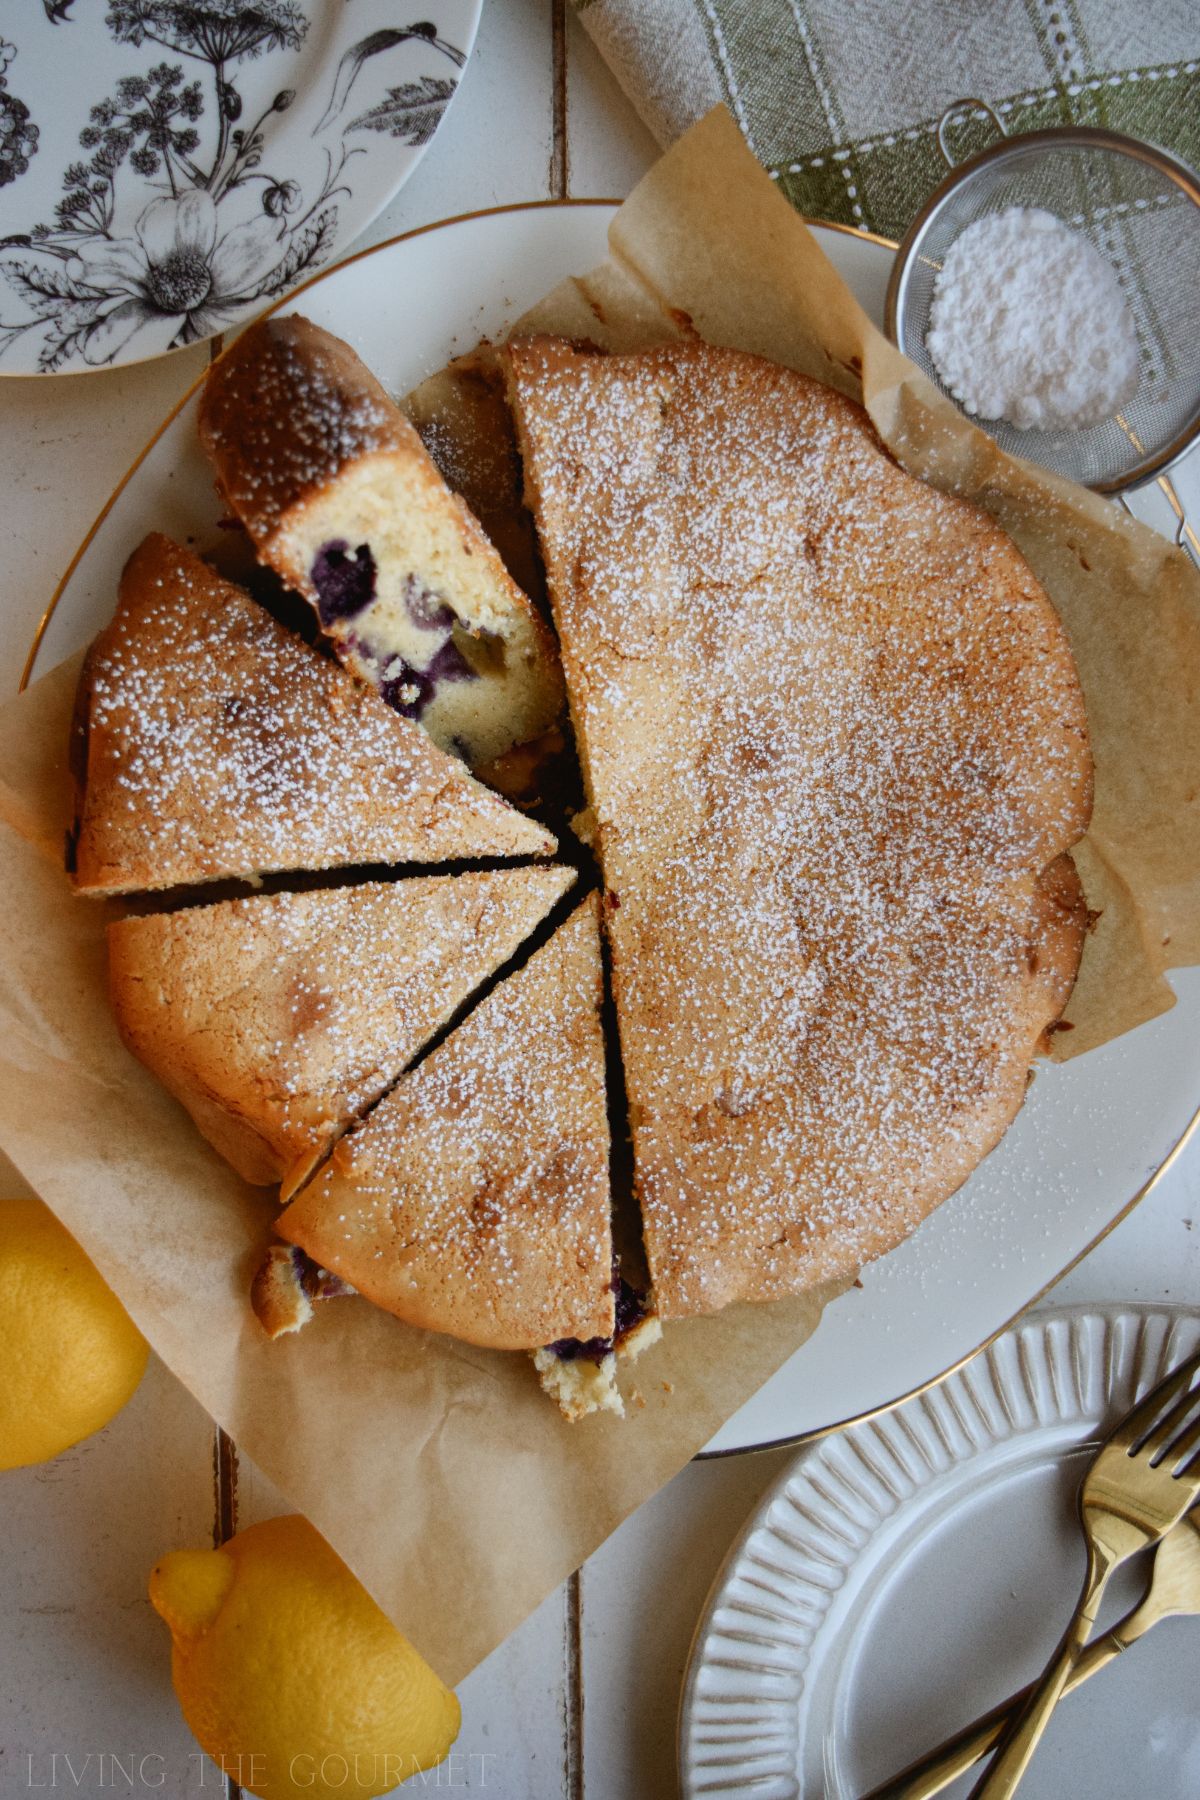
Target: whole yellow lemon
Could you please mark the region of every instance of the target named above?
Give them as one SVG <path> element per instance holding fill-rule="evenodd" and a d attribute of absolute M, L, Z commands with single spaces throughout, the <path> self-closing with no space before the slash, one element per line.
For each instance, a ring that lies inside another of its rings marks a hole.
<path fill-rule="evenodd" d="M 41 1200 L 22 1198 L 0 1202 L 0 1293 L 3 1297 L 0 1331 L 0 1470 L 45 1461 L 104 1426 L 132 1396 L 145 1370 L 149 1348 L 120 1303 L 80 1247 Z"/>
<path fill-rule="evenodd" d="M 173 1633 L 172 1678 L 186 1722 L 207 1754 L 247 1791 L 265 1800 L 369 1800 L 444 1758 L 457 1735 L 461 1718 L 458 1700 L 389 1620 L 320 1534 L 304 1518 L 292 1514 L 247 1527 L 218 1550 L 184 1550 L 166 1554 L 150 1573 L 149 1598 Z"/>

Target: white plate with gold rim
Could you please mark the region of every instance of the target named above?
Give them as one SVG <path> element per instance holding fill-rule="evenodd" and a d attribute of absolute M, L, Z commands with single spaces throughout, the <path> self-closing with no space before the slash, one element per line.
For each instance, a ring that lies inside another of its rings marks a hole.
<path fill-rule="evenodd" d="M 769 1490 L 728 1554 L 700 1617 L 683 1691 L 679 1735 L 681 1789 L 687 1800 L 856 1800 L 1034 1678 L 1052 1651 L 1082 1583 L 1085 1555 L 1074 1502 L 1079 1482 L 1099 1440 L 1164 1373 L 1200 1347 L 1200 1313 L 1191 1308 L 1114 1306 L 1037 1313 L 941 1384 L 885 1415 L 808 1446 Z M 1021 1786 L 1022 1800 L 1121 1800 L 1152 1792 L 1158 1800 L 1191 1800 L 1200 1790 L 1200 1716 L 1195 1701 L 1200 1619 L 1171 1619 L 1061 1705 Z M 1139 1599 L 1148 1568 L 1144 1559 L 1115 1580 L 1100 1618 L 1105 1629 Z M 979 1769 L 945 1791 L 949 1800 L 966 1797 Z"/>
<path fill-rule="evenodd" d="M 939 1209 L 904 1246 L 864 1272 L 861 1285 L 829 1307 L 812 1339 L 718 1432 L 709 1449 L 718 1454 L 796 1438 L 887 1405 L 953 1367 L 1013 1318 L 1114 1224 L 1166 1164 L 1193 1125 L 1200 1100 L 1200 970 L 1173 977 L 1180 1004 L 1157 1020 L 1063 1067 L 1042 1065 L 1015 1126 L 962 1190 Z M 484 336 L 495 337 L 560 279 L 603 258 L 612 202 L 579 202 L 499 209 L 430 227 L 363 253 L 322 275 L 284 303 L 351 342 L 388 388 L 398 396 Z M 132 548 L 150 528 L 205 546 L 219 542 L 219 509 L 209 469 L 196 443 L 194 389 L 164 425 L 111 500 L 69 568 L 30 662 L 34 676 L 77 649 L 110 617 L 120 568 Z M 893 253 L 885 244 L 819 227 L 820 241 L 864 306 L 878 321 Z"/>

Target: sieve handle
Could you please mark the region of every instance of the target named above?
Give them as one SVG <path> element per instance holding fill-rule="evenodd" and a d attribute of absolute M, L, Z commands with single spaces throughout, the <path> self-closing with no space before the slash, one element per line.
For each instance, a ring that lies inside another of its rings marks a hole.
<path fill-rule="evenodd" d="M 1190 521 L 1173 485 L 1167 475 L 1158 477 L 1158 485 L 1166 495 L 1176 515 L 1175 545 L 1186 551 L 1198 568 L 1200 568 L 1200 537 Z"/>
<path fill-rule="evenodd" d="M 936 135 L 939 150 L 948 169 L 953 171 L 957 165 L 947 145 L 945 133 L 951 119 L 959 112 L 967 108 L 979 109 L 989 117 L 1001 137 L 1006 138 L 1008 134 L 995 109 L 987 102 L 977 97 L 966 97 L 954 101 L 945 109 L 938 122 Z"/>
<path fill-rule="evenodd" d="M 1174 541 L 1176 547 L 1185 550 L 1195 565 L 1200 569 L 1200 535 L 1192 524 L 1172 482 L 1166 474 L 1157 477 L 1157 485 L 1168 501 L 1176 518 Z M 1130 516 L 1136 518 L 1126 492 L 1122 492 L 1118 497 L 1121 505 Z"/>

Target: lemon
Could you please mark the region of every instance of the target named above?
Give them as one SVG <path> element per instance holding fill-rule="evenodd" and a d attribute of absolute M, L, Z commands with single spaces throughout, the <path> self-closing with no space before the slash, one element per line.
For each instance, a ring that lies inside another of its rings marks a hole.
<path fill-rule="evenodd" d="M 361 1800 L 388 1792 L 407 1776 L 433 1766 L 447 1754 L 459 1730 L 459 1701 L 394 1626 L 323 1538 L 304 1518 L 292 1514 L 247 1527 L 218 1550 L 180 1550 L 165 1555 L 150 1573 L 149 1599 L 171 1629 L 173 1682 L 186 1721 L 205 1752 L 246 1790 L 264 1800 Z"/>
<path fill-rule="evenodd" d="M 0 1203 L 0 1470 L 45 1461 L 104 1426 L 132 1396 L 145 1370 L 149 1348 L 119 1302 L 80 1247 L 41 1200 L 21 1198 Z"/>

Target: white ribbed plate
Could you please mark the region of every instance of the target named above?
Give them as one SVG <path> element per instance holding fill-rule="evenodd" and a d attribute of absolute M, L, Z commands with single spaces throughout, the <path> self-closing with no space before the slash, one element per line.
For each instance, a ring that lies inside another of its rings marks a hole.
<path fill-rule="evenodd" d="M 766 1497 L 728 1555 L 701 1617 L 683 1690 L 680 1730 L 681 1787 L 685 1797 L 736 1796 L 764 1800 L 853 1800 L 1029 1680 L 1050 1654 L 1083 1578 L 1082 1542 L 1075 1514 L 1075 1493 L 1095 1443 L 1169 1368 L 1200 1347 L 1200 1313 L 1183 1308 L 1115 1307 L 1037 1313 L 941 1384 L 883 1416 L 817 1442 L 801 1452 Z M 1023 1800 L 1120 1800 L 1152 1792 L 1157 1800 L 1193 1800 L 1200 1791 L 1200 1620 L 1171 1620 L 1060 1707 L 1021 1790 Z M 1142 1589 L 1143 1567 L 1115 1587 L 1102 1624 L 1126 1611 Z M 965 1777 L 946 1793 L 965 1797 L 972 1783 Z"/>

